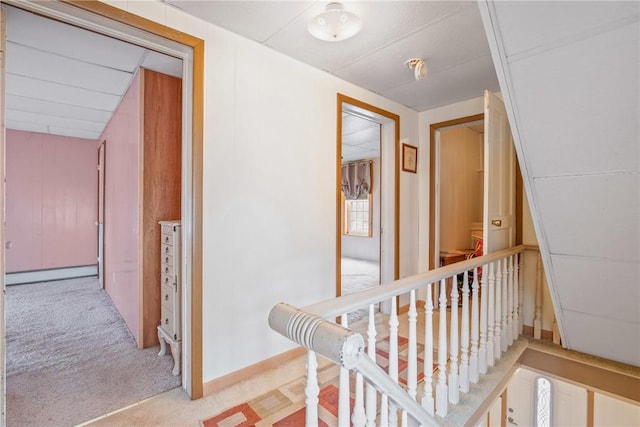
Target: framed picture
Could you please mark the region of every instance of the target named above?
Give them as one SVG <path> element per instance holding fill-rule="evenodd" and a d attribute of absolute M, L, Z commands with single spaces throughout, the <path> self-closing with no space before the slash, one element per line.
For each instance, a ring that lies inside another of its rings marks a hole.
<path fill-rule="evenodd" d="M 415 173 L 417 172 L 417 147 L 408 144 L 402 143 L 402 170 L 405 171 Z"/>

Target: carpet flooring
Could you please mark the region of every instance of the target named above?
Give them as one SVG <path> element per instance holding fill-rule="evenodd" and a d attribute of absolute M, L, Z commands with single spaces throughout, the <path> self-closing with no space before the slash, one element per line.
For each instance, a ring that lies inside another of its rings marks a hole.
<path fill-rule="evenodd" d="M 345 257 L 341 257 L 342 292 L 343 295 L 351 294 L 380 285 L 380 268 L 379 263 L 367 260 Z M 363 308 L 348 314 L 348 320 L 350 324 L 361 320 L 367 317 L 369 313 L 367 308 Z M 377 303 L 374 311 L 378 311 L 379 306 Z"/>
<path fill-rule="evenodd" d="M 95 277 L 13 286 L 6 287 L 7 413 L 7 426 L 68 426 L 80 423 L 176 387 L 180 385 L 180 377 L 171 375 L 173 361 L 170 355 L 158 357 L 159 346 L 138 350 L 134 339 L 108 296 L 99 286 Z"/>

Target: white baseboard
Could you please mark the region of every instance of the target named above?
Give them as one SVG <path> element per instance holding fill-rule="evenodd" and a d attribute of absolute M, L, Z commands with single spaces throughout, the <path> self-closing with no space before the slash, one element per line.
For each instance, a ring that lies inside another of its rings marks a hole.
<path fill-rule="evenodd" d="M 62 268 L 30 271 L 11 273 L 7 273 L 5 279 L 5 285 L 13 285 L 38 282 L 67 279 L 91 276 L 97 276 L 97 265 L 89 265 L 87 266 L 72 267 Z"/>

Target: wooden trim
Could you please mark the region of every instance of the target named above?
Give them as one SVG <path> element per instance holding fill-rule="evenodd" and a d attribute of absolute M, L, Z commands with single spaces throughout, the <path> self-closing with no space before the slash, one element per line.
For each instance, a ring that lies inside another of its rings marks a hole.
<path fill-rule="evenodd" d="M 630 400 L 636 404 L 640 401 L 640 378 L 637 374 L 637 368 L 631 367 L 625 368 L 631 373 L 627 375 L 617 370 L 609 369 L 566 357 L 532 348 L 527 348 L 520 358 L 520 364 L 551 375 L 580 384 L 591 390 L 600 391 L 614 395 L 618 398 Z M 614 363 L 603 359 L 604 363 Z"/>
<path fill-rule="evenodd" d="M 399 278 L 400 271 L 399 264 L 400 260 L 399 256 L 400 240 L 400 168 L 400 116 L 372 105 L 337 92 L 336 142 L 337 140 L 336 154 L 336 230 L 336 296 L 341 296 L 341 209 L 340 205 L 341 195 L 341 177 L 342 137 L 341 133 L 342 125 L 342 105 L 345 103 L 361 108 L 390 119 L 394 121 L 394 140 L 395 138 L 394 149 L 395 158 L 394 167 L 394 281 Z M 382 165 L 380 165 L 381 173 L 382 175 Z"/>
<path fill-rule="evenodd" d="M 505 388 L 505 389 L 500 397 L 501 397 L 501 419 L 500 421 L 501 427 L 507 427 L 507 398 L 508 388 Z"/>
<path fill-rule="evenodd" d="M 65 3 L 80 9 L 132 27 L 137 28 L 184 45 L 193 48 L 193 78 L 192 111 L 192 208 L 193 214 L 191 236 L 192 241 L 191 278 L 191 293 L 192 297 L 191 320 L 191 399 L 197 399 L 203 396 L 202 360 L 202 199 L 203 177 L 203 139 L 204 73 L 204 41 L 198 38 L 120 9 L 95 0 L 61 0 Z"/>
<path fill-rule="evenodd" d="M 593 390 L 587 390 L 587 414 L 586 427 L 594 427 L 594 396 L 595 394 Z"/>
<path fill-rule="evenodd" d="M 515 232 L 515 245 L 519 245 L 522 244 L 523 234 L 523 203 L 524 193 L 523 180 L 519 163 L 516 152 L 516 156 L 515 189 L 515 213 L 516 217 Z"/>
<path fill-rule="evenodd" d="M 553 338 L 553 331 L 541 329 L 541 339 L 551 341 Z M 533 326 L 525 325 L 523 325 L 523 330 L 522 335 L 533 337 L 534 335 L 534 330 Z"/>
<path fill-rule="evenodd" d="M 266 371 L 277 368 L 286 363 L 305 355 L 307 351 L 304 347 L 298 347 L 275 356 L 226 375 L 214 380 L 206 382 L 203 387 L 204 392 L 203 396 L 207 396 L 213 394 L 242 381 L 250 379 Z"/>
<path fill-rule="evenodd" d="M 430 135 L 429 148 L 430 152 L 429 177 L 430 186 L 429 191 L 429 243 L 428 268 L 431 270 L 438 267 L 434 262 L 435 240 L 435 191 L 436 153 L 435 135 L 439 129 L 461 124 L 468 123 L 480 120 L 484 120 L 484 113 L 474 115 L 432 124 L 430 126 Z"/>

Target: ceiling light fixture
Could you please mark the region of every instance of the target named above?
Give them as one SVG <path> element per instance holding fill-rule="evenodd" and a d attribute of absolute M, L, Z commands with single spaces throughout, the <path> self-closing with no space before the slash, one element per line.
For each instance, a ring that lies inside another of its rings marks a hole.
<path fill-rule="evenodd" d="M 405 66 L 411 69 L 414 69 L 414 74 L 415 80 L 422 80 L 426 79 L 428 72 L 427 66 L 424 60 L 419 58 L 413 58 L 405 61 Z"/>
<path fill-rule="evenodd" d="M 326 5 L 325 11 L 312 19 L 308 24 L 308 30 L 312 36 L 324 41 L 340 41 L 345 40 L 357 34 L 362 27 L 362 20 L 355 14 L 349 11 L 345 10 L 344 6 L 340 3 L 333 2 Z"/>

